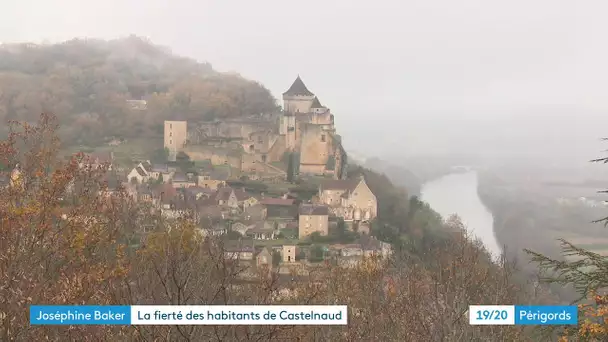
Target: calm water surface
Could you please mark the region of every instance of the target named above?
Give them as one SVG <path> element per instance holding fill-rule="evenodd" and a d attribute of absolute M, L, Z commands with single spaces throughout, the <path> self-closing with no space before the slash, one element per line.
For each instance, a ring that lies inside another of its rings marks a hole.
<path fill-rule="evenodd" d="M 446 218 L 453 214 L 457 214 L 466 226 L 468 231 L 477 236 L 492 253 L 496 256 L 500 254 L 501 250 L 495 236 L 493 229 L 493 219 L 492 215 L 486 207 L 482 203 L 477 193 L 477 175 L 475 171 L 465 173 L 451 174 L 427 183 L 422 187 L 421 194 L 421 199 L 430 204 L 432 208 Z"/>

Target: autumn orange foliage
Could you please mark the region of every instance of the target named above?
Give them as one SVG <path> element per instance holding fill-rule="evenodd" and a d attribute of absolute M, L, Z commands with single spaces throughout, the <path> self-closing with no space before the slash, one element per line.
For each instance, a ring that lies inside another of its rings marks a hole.
<path fill-rule="evenodd" d="M 5 165 L 18 166 L 21 181 L 0 189 L 0 340 L 5 341 L 254 341 L 528 341 L 521 327 L 469 326 L 467 315 L 468 305 L 483 303 L 524 303 L 527 299 L 511 279 L 511 267 L 503 261 L 497 265 L 490 262 L 486 251 L 466 237 L 446 241 L 418 256 L 397 253 L 391 260 L 371 258 L 349 269 L 325 264 L 303 275 L 295 273 L 286 276 L 254 264 L 226 260 L 221 240 L 202 238 L 196 225 L 188 217 L 168 220 L 133 201 L 120 190 L 110 197 L 103 196 L 106 167 L 94 168 L 80 155 L 74 155 L 68 162 L 57 159 L 59 143 L 55 133 L 57 126 L 53 116 L 42 115 L 37 125 L 13 123 L 9 139 L 0 143 L 0 157 Z M 125 304 L 177 304 L 346 304 L 349 308 L 349 326 L 334 326 L 82 326 L 62 327 L 29 325 L 28 308 L 29 304 Z"/>

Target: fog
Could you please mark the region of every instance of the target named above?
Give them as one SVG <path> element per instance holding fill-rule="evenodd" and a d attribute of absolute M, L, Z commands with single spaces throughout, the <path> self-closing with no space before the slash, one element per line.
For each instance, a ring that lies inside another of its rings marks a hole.
<path fill-rule="evenodd" d="M 133 34 L 149 37 L 153 42 L 171 47 L 173 52 L 209 62 L 221 71 L 235 71 L 262 82 L 279 98 L 299 73 L 307 85 L 335 113 L 338 130 L 343 136 L 347 148 L 367 155 L 378 154 L 472 153 L 482 156 L 537 156 L 584 164 L 605 148 L 597 139 L 603 136 L 607 110 L 608 48 L 604 42 L 608 26 L 605 16 L 608 6 L 605 1 L 516 0 L 506 1 L 469 0 L 452 1 L 448 0 L 309 1 L 267 0 L 262 1 L 154 0 L 140 1 L 22 0 L 3 3 L 0 13 L 0 42 L 29 41 L 59 41 L 83 36 L 112 38 Z"/>

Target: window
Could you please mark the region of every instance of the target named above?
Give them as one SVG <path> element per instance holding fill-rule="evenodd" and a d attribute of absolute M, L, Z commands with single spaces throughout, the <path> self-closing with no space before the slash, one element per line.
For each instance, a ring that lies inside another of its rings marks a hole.
<path fill-rule="evenodd" d="M 266 155 L 262 155 L 261 159 L 263 160 L 261 161 L 265 163 L 267 159 L 267 156 Z"/>
<path fill-rule="evenodd" d="M 172 139 L 170 139 L 169 144 L 172 145 L 173 143 L 172 144 Z"/>
<path fill-rule="evenodd" d="M 172 132 L 171 133 L 170 131 L 169 136 L 172 137 Z"/>
<path fill-rule="evenodd" d="M 169 128 L 172 129 L 172 124 L 169 124 Z"/>
<path fill-rule="evenodd" d="M 321 135 L 321 140 L 322 142 L 326 142 L 326 136 L 325 135 Z"/>
<path fill-rule="evenodd" d="M 250 151 L 254 151 L 254 145 L 250 145 L 249 148 Z"/>

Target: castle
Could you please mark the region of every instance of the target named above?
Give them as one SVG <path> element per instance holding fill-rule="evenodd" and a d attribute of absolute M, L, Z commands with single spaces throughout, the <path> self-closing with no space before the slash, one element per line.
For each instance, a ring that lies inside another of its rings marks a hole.
<path fill-rule="evenodd" d="M 213 165 L 229 165 L 245 174 L 285 174 L 290 157 L 296 172 L 300 174 L 319 175 L 340 179 L 345 177 L 347 156 L 334 126 L 334 116 L 305 85 L 299 75 L 289 89 L 283 93 L 283 110 L 279 113 L 254 115 L 243 118 L 198 123 L 189 125 L 186 121 L 164 121 L 164 146 L 174 158 L 179 151 L 186 153 L 193 161 L 210 160 Z"/>

